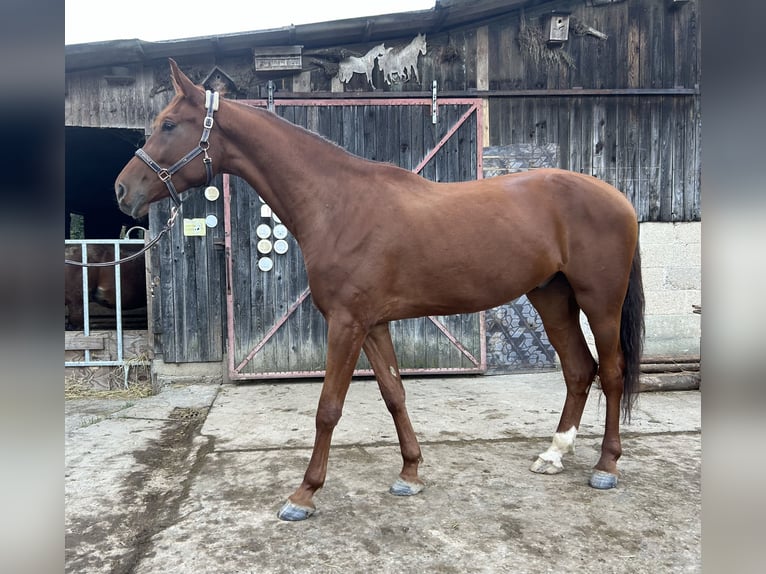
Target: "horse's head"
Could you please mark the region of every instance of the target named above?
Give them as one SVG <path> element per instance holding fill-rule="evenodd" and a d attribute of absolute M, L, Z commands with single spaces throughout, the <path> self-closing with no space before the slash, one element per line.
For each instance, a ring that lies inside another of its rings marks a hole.
<path fill-rule="evenodd" d="M 193 187 L 203 185 L 209 177 L 210 162 L 206 164 L 208 141 L 203 142 L 201 136 L 205 128 L 206 113 L 212 117 L 206 108 L 206 94 L 203 88 L 196 85 L 180 71 L 175 61 L 170 59 L 171 77 L 176 95 L 157 117 L 153 125 L 152 133 L 141 150 L 126 165 L 116 179 L 115 192 L 121 210 L 137 219 L 148 212 L 149 204 L 170 195 L 177 202 L 177 194 Z M 193 157 L 187 163 L 179 160 L 186 159 L 187 154 Z"/>
<path fill-rule="evenodd" d="M 418 48 L 421 54 L 425 55 L 427 51 L 426 38 L 424 34 L 418 34 L 415 39 L 415 44 Z"/>
<path fill-rule="evenodd" d="M 373 59 L 378 58 L 384 56 L 394 48 L 387 48 L 383 42 L 371 49 L 368 53 L 373 55 Z"/>

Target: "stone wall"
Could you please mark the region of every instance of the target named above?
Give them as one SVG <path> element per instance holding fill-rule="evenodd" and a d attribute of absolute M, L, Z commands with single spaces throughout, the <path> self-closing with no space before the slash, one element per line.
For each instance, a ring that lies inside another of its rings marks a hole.
<path fill-rule="evenodd" d="M 644 357 L 668 356 L 680 358 L 700 355 L 701 315 L 693 312 L 695 305 L 701 305 L 701 222 L 684 223 L 641 223 L 640 228 L 640 237 L 643 277 L 646 305 L 645 323 L 646 332 Z M 583 316 L 582 323 L 586 336 L 595 356 L 595 349 L 592 335 Z"/>

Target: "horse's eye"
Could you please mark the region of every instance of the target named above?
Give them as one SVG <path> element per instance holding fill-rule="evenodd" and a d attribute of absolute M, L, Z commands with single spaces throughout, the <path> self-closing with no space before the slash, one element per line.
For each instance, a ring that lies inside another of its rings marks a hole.
<path fill-rule="evenodd" d="M 168 120 L 166 120 L 162 122 L 161 127 L 162 131 L 164 131 L 168 132 L 175 128 L 175 124 Z"/>

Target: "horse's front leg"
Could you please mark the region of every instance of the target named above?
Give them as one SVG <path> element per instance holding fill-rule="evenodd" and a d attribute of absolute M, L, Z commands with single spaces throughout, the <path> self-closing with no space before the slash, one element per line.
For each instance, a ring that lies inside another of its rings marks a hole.
<path fill-rule="evenodd" d="M 325 481 L 332 434 L 341 416 L 344 402 L 366 333 L 364 329 L 351 321 L 329 320 L 328 325 L 328 343 L 326 373 L 316 414 L 316 431 L 313 451 L 301 485 L 288 499 L 278 513 L 280 519 L 290 521 L 305 520 L 315 512 L 313 496 L 323 485 Z"/>
<path fill-rule="evenodd" d="M 382 324 L 373 327 L 364 343 L 363 348 L 375 374 L 384 401 L 393 418 L 399 441 L 403 462 L 403 467 L 398 479 L 389 489 L 392 494 L 402 496 L 415 495 L 423 490 L 423 484 L 418 475 L 418 466 L 422 460 L 421 451 L 407 412 L 405 401 L 405 391 L 402 383 L 388 325 Z"/>

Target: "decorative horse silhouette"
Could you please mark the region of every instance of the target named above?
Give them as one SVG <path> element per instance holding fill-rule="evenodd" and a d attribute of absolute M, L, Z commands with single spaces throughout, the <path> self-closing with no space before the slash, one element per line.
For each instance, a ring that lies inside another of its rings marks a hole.
<path fill-rule="evenodd" d="M 410 69 L 414 72 L 415 80 L 419 82 L 419 77 L 417 65 L 418 58 L 418 54 L 426 54 L 427 48 L 425 35 L 419 33 L 408 45 L 402 48 L 396 48 L 392 49 L 378 59 L 379 66 L 383 72 L 386 83 L 391 84 L 397 81 L 409 81 L 410 77 Z"/>
<path fill-rule="evenodd" d="M 177 94 L 155 120 L 153 133 L 118 176 L 114 187 L 121 209 L 136 218 L 147 214 L 150 203 L 169 195 L 179 202 L 175 187 L 182 190 L 205 184 L 216 173 L 227 172 L 243 178 L 261 195 L 297 239 L 303 254 L 314 303 L 328 322 L 326 373 L 317 410 L 315 445 L 302 482 L 277 514 L 283 520 L 305 520 L 315 511 L 314 496 L 325 482 L 332 433 L 339 420 L 355 366 L 362 350 L 369 360 L 398 435 L 404 466 L 389 492 L 404 496 L 417 494 L 425 487 L 417 472 L 422 453 L 405 407 L 405 394 L 389 329 L 389 321 L 413 317 L 474 312 L 503 304 L 525 293 L 539 312 L 550 340 L 559 355 L 567 390 L 564 406 L 551 446 L 531 465 L 532 472 L 551 474 L 563 471 L 562 455 L 571 452 L 591 384 L 598 374 L 606 402 L 605 432 L 600 455 L 590 479 L 591 486 L 604 490 L 616 486 L 621 448 L 619 429 L 621 408 L 628 419 L 637 384 L 643 335 L 643 298 L 636 212 L 622 192 L 590 176 L 557 169 L 544 169 L 464 183 L 435 183 L 392 165 L 364 160 L 268 111 L 221 98 L 192 83 L 170 59 L 171 77 Z M 580 327 L 580 310 L 586 315 L 595 339 L 599 362 L 592 357 Z"/>
<path fill-rule="evenodd" d="M 351 56 L 339 63 L 338 77 L 341 82 L 346 83 L 352 79 L 354 73 L 364 73 L 373 90 L 375 87 L 372 78 L 372 71 L 375 66 L 375 60 L 385 55 L 392 48 L 385 48 L 384 44 L 379 44 L 371 49 L 362 57 Z"/>

